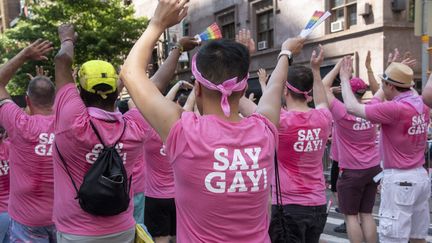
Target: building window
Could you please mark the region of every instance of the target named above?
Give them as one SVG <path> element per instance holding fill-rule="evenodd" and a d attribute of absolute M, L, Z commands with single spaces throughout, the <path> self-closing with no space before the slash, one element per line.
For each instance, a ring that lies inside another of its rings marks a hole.
<path fill-rule="evenodd" d="M 217 14 L 217 21 L 220 27 L 222 34 L 223 38 L 226 39 L 234 40 L 236 32 L 235 27 L 236 23 L 235 18 L 235 9 L 230 9 Z"/>
<path fill-rule="evenodd" d="M 273 10 L 272 10 L 262 13 L 258 14 L 257 17 L 257 32 L 258 50 L 263 49 L 269 48 L 273 47 Z M 267 43 L 265 44 L 262 43 Z"/>
<path fill-rule="evenodd" d="M 342 30 L 347 30 L 352 26 L 357 24 L 357 0 L 330 0 L 329 8 L 332 15 L 330 19 L 331 19 L 331 23 L 336 23 L 331 26 L 330 32 L 336 32 Z M 342 25 L 339 24 L 342 23 Z"/>
<path fill-rule="evenodd" d="M 408 9 L 408 21 L 410 22 L 414 22 L 415 20 L 415 0 L 409 0 Z"/>

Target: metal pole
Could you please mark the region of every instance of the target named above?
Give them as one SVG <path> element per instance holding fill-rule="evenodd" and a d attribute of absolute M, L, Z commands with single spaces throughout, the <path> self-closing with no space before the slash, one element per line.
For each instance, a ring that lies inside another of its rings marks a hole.
<path fill-rule="evenodd" d="M 429 57 L 428 53 L 429 43 L 429 37 L 427 31 L 427 27 L 428 23 L 427 18 L 428 20 L 428 14 L 432 14 L 432 13 L 428 13 L 427 9 L 427 1 L 429 0 L 423 0 L 422 3 L 423 7 L 422 20 L 422 38 L 421 36 L 422 44 L 422 89 L 424 88 L 428 80 L 427 73 L 429 66 Z"/>

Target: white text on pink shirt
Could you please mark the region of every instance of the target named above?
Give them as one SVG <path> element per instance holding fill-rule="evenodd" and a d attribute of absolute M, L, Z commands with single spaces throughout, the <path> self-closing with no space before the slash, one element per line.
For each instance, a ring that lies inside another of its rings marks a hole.
<path fill-rule="evenodd" d="M 52 154 L 52 144 L 54 140 L 55 136 L 55 134 L 53 133 L 41 133 L 39 136 L 39 144 L 35 146 L 35 153 L 40 156 L 51 156 Z"/>
<path fill-rule="evenodd" d="M 321 131 L 321 128 L 316 128 L 314 129 L 300 129 L 298 132 L 298 138 L 297 142 L 294 143 L 293 147 L 296 152 L 311 152 L 320 150 L 322 147 L 323 142 L 319 135 Z"/>
<path fill-rule="evenodd" d="M 97 159 L 104 147 L 102 144 L 97 144 L 93 147 L 92 151 L 86 154 L 86 161 L 91 164 L 93 164 Z M 115 147 L 117 151 L 122 158 L 123 160 L 123 164 L 126 164 L 127 153 L 122 153 L 122 149 L 124 148 L 124 144 L 122 143 L 118 143 Z"/>
<path fill-rule="evenodd" d="M 426 133 L 428 125 L 428 124 L 425 119 L 425 114 L 419 114 L 421 115 L 413 116 L 412 119 L 412 125 L 408 130 L 408 134 L 411 135 L 423 134 Z"/>
<path fill-rule="evenodd" d="M 205 186 L 210 192 L 217 193 L 223 193 L 227 192 L 231 193 L 238 192 L 245 192 L 249 190 L 253 192 L 259 191 L 260 187 L 263 190 L 267 188 L 267 173 L 266 168 L 260 169 L 258 160 L 261 150 L 260 146 L 255 148 L 237 149 L 230 151 L 226 148 L 217 148 L 214 152 L 214 157 L 216 160 L 213 164 L 213 169 L 217 171 L 208 174 L 205 178 Z M 227 171 L 235 171 L 234 179 L 227 178 Z M 227 190 L 227 183 L 230 184 Z M 245 162 L 247 158 L 248 162 Z"/>
<path fill-rule="evenodd" d="M 6 160 L 0 160 L 0 176 L 3 176 L 8 175 L 9 169 L 8 161 Z"/>
<path fill-rule="evenodd" d="M 369 121 L 359 117 L 355 117 L 356 123 L 353 124 L 353 130 L 359 131 L 363 130 L 367 130 L 371 128 L 372 127 L 372 123 Z"/>

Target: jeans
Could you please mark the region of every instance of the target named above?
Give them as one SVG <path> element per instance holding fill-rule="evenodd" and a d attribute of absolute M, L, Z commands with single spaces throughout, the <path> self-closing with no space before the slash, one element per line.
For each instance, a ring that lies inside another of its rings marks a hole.
<path fill-rule="evenodd" d="M 0 243 L 9 243 L 9 228 L 10 218 L 7 212 L 2 212 L 4 213 L 0 213 Z"/>
<path fill-rule="evenodd" d="M 12 219 L 11 218 L 10 225 L 10 239 L 12 243 L 19 242 L 43 243 L 53 243 L 57 242 L 56 239 L 56 229 L 54 225 L 46 226 L 39 226 L 41 227 L 35 226 L 36 227 L 23 225 Z"/>

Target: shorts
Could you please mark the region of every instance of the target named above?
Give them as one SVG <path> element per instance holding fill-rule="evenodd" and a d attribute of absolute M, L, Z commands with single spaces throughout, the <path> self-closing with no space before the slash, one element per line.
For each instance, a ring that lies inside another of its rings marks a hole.
<path fill-rule="evenodd" d="M 174 198 L 164 199 L 154 198 L 150 197 L 146 197 L 145 202 L 145 217 L 144 215 L 145 224 L 148 230 L 152 237 L 175 236 L 176 234 L 176 211 L 175 202 Z"/>
<path fill-rule="evenodd" d="M 326 211 L 327 207 L 326 205 L 316 206 L 306 206 L 290 204 L 288 205 L 283 205 L 283 209 L 285 218 L 289 229 L 290 229 L 290 235 L 289 239 L 297 239 L 296 242 L 289 242 L 292 243 L 315 243 L 319 242 L 320 236 L 323 232 L 326 223 L 327 217 Z M 272 205 L 272 220 L 274 219 L 273 215 L 277 212 L 277 205 Z"/>
<path fill-rule="evenodd" d="M 133 215 L 135 220 L 137 224 L 144 224 L 144 214 L 145 198 L 144 193 L 138 193 L 134 195 L 134 210 Z"/>
<path fill-rule="evenodd" d="M 429 204 L 428 200 L 431 193 L 430 188 L 431 184 L 427 171 L 422 167 L 407 170 L 389 169 L 384 170 L 384 175 L 382 183 L 381 198 L 381 203 L 379 213 L 379 225 L 378 229 L 379 239 L 381 243 L 390 243 L 408 242 L 409 238 L 418 239 L 427 239 L 430 216 L 429 211 Z"/>
<path fill-rule="evenodd" d="M 0 213 L 0 243 L 8 243 L 9 241 L 9 230 L 10 218 L 7 212 L 4 212 Z"/>
<path fill-rule="evenodd" d="M 11 219 L 9 228 L 10 236 L 10 242 L 20 242 L 43 243 L 51 243 L 56 242 L 56 229 L 54 225 L 46 226 L 28 226 L 21 224 L 15 220 Z"/>
<path fill-rule="evenodd" d="M 330 177 L 330 182 L 331 188 L 329 189 L 333 192 L 337 192 L 337 183 L 339 175 L 339 170 L 338 161 L 332 160 L 332 163 Z"/>
<path fill-rule="evenodd" d="M 342 213 L 346 215 L 357 215 L 358 213 L 362 213 L 371 214 L 374 206 L 377 189 L 378 184 L 374 182 L 373 178 L 381 172 L 381 169 L 379 165 L 373 167 L 365 169 L 343 169 L 342 175 L 338 180 L 337 185 L 339 208 Z"/>
<path fill-rule="evenodd" d="M 119 243 L 117 242 L 126 243 L 133 243 L 135 238 L 135 227 L 132 227 L 134 228 L 121 232 L 107 235 L 99 236 L 87 236 L 75 235 L 58 232 L 57 233 L 57 237 L 58 243 Z"/>

